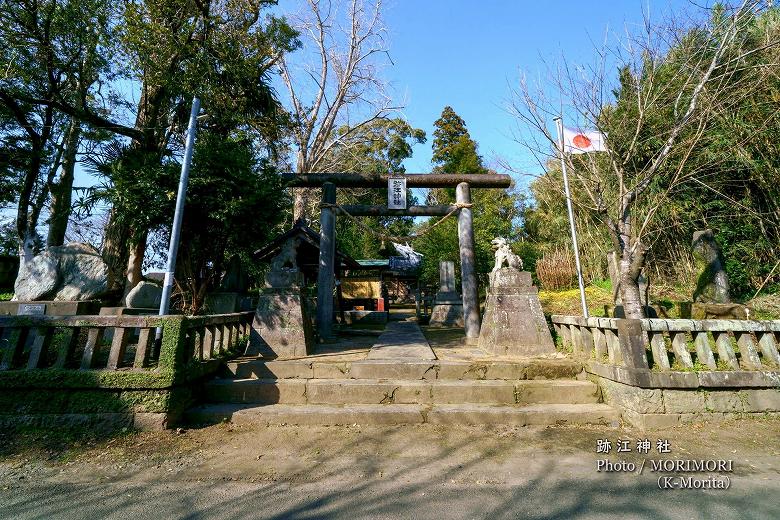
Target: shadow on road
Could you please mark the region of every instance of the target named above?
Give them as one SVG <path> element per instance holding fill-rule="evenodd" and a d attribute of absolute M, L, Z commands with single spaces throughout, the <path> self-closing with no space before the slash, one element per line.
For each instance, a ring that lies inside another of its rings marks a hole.
<path fill-rule="evenodd" d="M 95 479 L 52 479 L 46 482 L 15 483 L 0 491 L 1 517 L 28 518 L 266 518 L 270 519 L 313 518 L 523 518 L 536 519 L 601 518 L 649 518 L 653 519 L 712 518 L 775 519 L 778 482 L 762 482 L 748 475 L 735 475 L 730 490 L 658 490 L 655 475 L 609 474 L 595 472 L 594 455 L 582 452 L 590 440 L 556 453 L 517 452 L 514 438 L 464 437 L 454 430 L 440 429 L 435 446 L 420 446 L 404 428 L 390 428 L 378 433 L 367 432 L 339 445 L 339 449 L 324 453 L 306 448 L 306 439 L 300 439 L 300 446 L 291 445 L 284 461 L 270 453 L 256 459 L 240 446 L 226 446 L 224 451 L 201 456 L 196 452 L 179 470 L 142 468 Z M 536 434 L 538 443 L 556 433 L 541 428 Z M 329 434 L 339 434 L 334 427 Z"/>

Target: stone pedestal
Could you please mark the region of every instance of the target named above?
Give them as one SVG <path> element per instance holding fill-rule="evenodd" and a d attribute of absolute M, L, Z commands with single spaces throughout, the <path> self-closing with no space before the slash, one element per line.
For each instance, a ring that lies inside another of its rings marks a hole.
<path fill-rule="evenodd" d="M 313 326 L 310 318 L 314 310 L 309 308 L 307 299 L 302 295 L 303 275 L 296 268 L 271 271 L 266 277 L 266 288 L 260 296 L 253 321 L 247 355 L 255 355 L 270 358 L 284 359 L 302 357 L 313 353 L 315 343 Z"/>
<path fill-rule="evenodd" d="M 305 299 L 298 288 L 267 288 L 260 297 L 253 322 L 247 354 L 271 358 L 284 359 L 302 357 L 312 353 L 314 349 L 314 331 L 309 317 L 310 313 Z"/>
<path fill-rule="evenodd" d="M 454 327 L 464 327 L 463 302 L 455 287 L 455 281 L 454 262 L 450 261 L 440 261 L 440 288 L 434 300 L 429 326 Z"/>
<path fill-rule="evenodd" d="M 533 356 L 555 353 L 554 344 L 539 301 L 537 288 L 532 285 L 531 273 L 511 268 L 503 268 L 491 274 L 490 283 L 478 346 L 482 350 L 492 354 L 516 356 Z"/>

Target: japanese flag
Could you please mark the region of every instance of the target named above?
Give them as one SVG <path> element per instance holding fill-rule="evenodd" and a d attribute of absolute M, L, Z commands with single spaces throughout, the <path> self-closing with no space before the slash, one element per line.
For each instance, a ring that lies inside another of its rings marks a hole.
<path fill-rule="evenodd" d="M 606 147 L 604 135 L 597 131 L 586 131 L 574 130 L 563 127 L 564 152 L 575 154 L 579 154 L 593 152 L 606 151 Z"/>

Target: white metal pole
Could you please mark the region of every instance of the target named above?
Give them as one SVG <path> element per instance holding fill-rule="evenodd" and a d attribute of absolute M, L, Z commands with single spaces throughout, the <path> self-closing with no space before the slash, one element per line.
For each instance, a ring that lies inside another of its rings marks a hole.
<path fill-rule="evenodd" d="M 584 282 L 582 272 L 578 246 L 575 223 L 574 219 L 570 192 L 565 158 L 564 153 L 563 125 L 561 116 L 555 118 L 557 128 L 559 149 L 566 201 L 571 234 L 579 285 L 583 315 L 587 319 L 589 316 L 586 301 Z"/>
<path fill-rule="evenodd" d="M 170 296 L 174 280 L 174 274 L 179 243 L 180 232 L 187 189 L 190 166 L 193 153 L 195 137 L 197 128 L 196 124 L 201 102 L 194 96 L 192 104 L 185 145 L 185 151 L 179 183 L 174 217 L 169 246 L 167 263 L 160 306 L 158 315 L 165 315 L 169 312 Z M 158 338 L 161 332 L 158 328 L 157 334 Z"/>

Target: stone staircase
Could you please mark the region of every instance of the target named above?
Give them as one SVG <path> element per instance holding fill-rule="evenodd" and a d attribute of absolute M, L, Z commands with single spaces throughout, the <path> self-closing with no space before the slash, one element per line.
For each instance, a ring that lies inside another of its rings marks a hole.
<path fill-rule="evenodd" d="M 616 424 L 620 417 L 618 411 L 601 402 L 599 390 L 594 383 L 581 379 L 582 368 L 579 363 L 564 359 L 531 359 L 523 361 L 478 361 L 363 358 L 349 361 L 328 361 L 328 355 L 316 358 L 270 361 L 253 358 L 229 362 L 220 377 L 205 384 L 203 397 L 206 404 L 190 409 L 185 418 L 191 423 L 210 423 L 229 420 L 235 423 L 320 425 L 353 424 L 411 424 L 415 423 L 460 424 L 552 425 L 557 424 Z"/>

